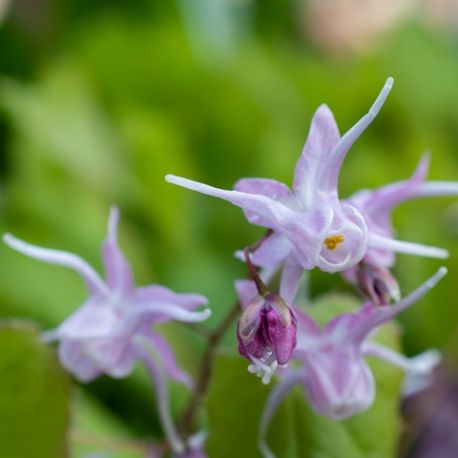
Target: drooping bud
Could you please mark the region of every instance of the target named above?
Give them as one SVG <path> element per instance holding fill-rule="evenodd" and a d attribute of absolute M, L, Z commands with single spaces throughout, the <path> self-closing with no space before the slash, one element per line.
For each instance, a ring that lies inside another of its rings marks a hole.
<path fill-rule="evenodd" d="M 285 365 L 289 360 L 296 343 L 297 320 L 293 311 L 279 295 L 268 292 L 264 294 L 256 296 L 250 304 L 245 308 L 237 327 L 237 332 L 240 354 L 252 362 L 249 368 L 250 372 L 255 373 L 262 378 L 263 383 L 268 384 L 278 365 Z"/>
<path fill-rule="evenodd" d="M 362 261 L 357 267 L 356 273 L 357 285 L 362 294 L 374 305 L 382 305 L 391 303 L 392 301 L 396 302 L 400 300 L 401 296 L 398 283 L 391 273 L 387 268 L 379 267 L 374 267 Z"/>

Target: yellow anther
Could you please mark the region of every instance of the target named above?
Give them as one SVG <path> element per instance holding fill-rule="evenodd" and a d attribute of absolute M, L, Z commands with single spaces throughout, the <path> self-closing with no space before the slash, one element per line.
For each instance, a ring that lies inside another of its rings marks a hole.
<path fill-rule="evenodd" d="M 341 244 L 344 242 L 344 236 L 340 234 L 336 234 L 338 235 L 331 236 L 327 238 L 324 240 L 324 244 L 328 250 L 332 251 L 336 249 Z"/>

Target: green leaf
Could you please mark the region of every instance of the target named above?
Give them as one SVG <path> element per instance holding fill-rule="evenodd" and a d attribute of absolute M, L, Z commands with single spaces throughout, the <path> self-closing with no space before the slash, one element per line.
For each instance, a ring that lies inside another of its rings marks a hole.
<path fill-rule="evenodd" d="M 72 426 L 72 432 L 70 437 L 71 443 L 71 456 L 74 458 L 82 458 L 87 457 L 91 454 L 98 454 L 112 458 L 142 458 L 145 454 L 143 448 L 146 447 L 146 441 L 136 441 L 132 438 L 133 434 L 129 427 L 122 420 L 111 413 L 95 399 L 81 391 L 77 391 L 74 406 Z"/>
<path fill-rule="evenodd" d="M 394 457 L 400 431 L 400 421 L 398 410 L 402 372 L 395 367 L 383 362 L 368 359 L 376 379 L 377 389 L 376 401 L 368 411 L 344 421 L 336 421 L 316 415 L 309 406 L 302 388 L 297 388 L 288 395 L 275 416 L 267 436 L 268 443 L 278 458 L 339 458 L 343 457 L 360 458 L 389 458 Z M 215 376 L 207 402 L 208 417 L 210 428 L 207 449 L 209 455 L 221 458 L 240 456 L 260 457 L 257 445 L 258 426 L 265 402 L 272 387 L 262 385 L 257 378 L 247 372 L 247 363 L 243 358 L 226 354 L 218 357 L 215 370 Z M 334 294 L 322 297 L 307 309 L 320 325 L 338 313 L 354 310 L 359 304 L 349 296 L 339 296 Z M 393 323 L 381 328 L 375 340 L 398 350 L 398 327 Z"/>
<path fill-rule="evenodd" d="M 35 329 L 32 325 L 16 321 L 0 323 L 0 411 L 2 415 L 2 426 L 0 430 L 0 448 L 2 458 L 61 458 L 66 456 L 66 436 L 69 420 L 70 380 L 58 363 L 53 351 L 45 346 L 40 340 Z"/>

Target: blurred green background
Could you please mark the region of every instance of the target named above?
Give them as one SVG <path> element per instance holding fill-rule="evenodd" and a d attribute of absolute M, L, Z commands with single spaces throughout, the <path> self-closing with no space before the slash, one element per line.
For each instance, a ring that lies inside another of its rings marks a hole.
<path fill-rule="evenodd" d="M 245 275 L 245 269 L 233 256 L 233 252 L 262 236 L 262 229 L 248 226 L 239 208 L 171 186 L 163 178 L 169 172 L 229 189 L 239 177 L 254 176 L 270 177 L 288 183 L 306 137 L 313 112 L 323 101 L 331 107 L 343 132 L 365 113 L 388 76 L 394 76 L 395 87 L 379 116 L 350 151 L 342 172 L 339 189 L 343 197 L 363 187 L 374 187 L 410 176 L 423 150 L 432 150 L 431 179 L 458 180 L 458 14 L 453 1 L 397 2 L 368 2 L 363 6 L 353 0 L 279 2 L 272 0 L 133 0 L 126 2 L 118 0 L 0 0 L 0 228 L 36 244 L 76 252 L 101 269 L 100 250 L 110 204 L 121 207 L 120 242 L 133 266 L 138 284 L 158 282 L 181 292 L 196 291 L 208 296 L 213 310 L 210 326 L 218 321 L 234 301 L 233 279 Z M 402 317 L 402 342 L 408 355 L 432 347 L 444 349 L 449 367 L 458 365 L 458 308 L 456 304 L 456 280 L 458 273 L 458 200 L 452 197 L 408 202 L 394 212 L 398 238 L 449 248 L 449 275 L 438 287 Z M 0 316 L 33 319 L 43 329 L 54 327 L 83 301 L 86 290 L 75 273 L 34 262 L 0 245 Z M 103 378 L 78 391 L 77 421 L 91 429 L 137 436 L 160 434 L 147 381 L 141 371 L 119 383 Z M 436 260 L 399 256 L 395 272 L 405 293 L 413 289 L 442 263 Z M 182 363 L 193 374 L 204 342 L 183 326 L 171 325 L 162 329 L 173 341 Z M 338 276 L 312 272 L 312 295 L 350 290 Z M 185 393 L 178 387 L 172 387 L 177 410 L 185 401 Z M 229 335 L 226 346 L 234 353 L 234 337 Z M 151 409 L 145 409 L 144 397 L 150 400 Z"/>

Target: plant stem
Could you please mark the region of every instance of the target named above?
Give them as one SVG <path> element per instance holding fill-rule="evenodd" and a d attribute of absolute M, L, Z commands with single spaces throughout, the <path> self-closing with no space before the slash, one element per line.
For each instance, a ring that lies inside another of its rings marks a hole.
<path fill-rule="evenodd" d="M 232 307 L 214 331 L 208 331 L 204 328 L 197 328 L 196 331 L 207 339 L 207 344 L 201 362 L 199 374 L 192 396 L 181 418 L 179 429 L 182 437 L 185 442 L 192 435 L 193 431 L 194 420 L 204 401 L 207 394 L 213 371 L 215 359 L 218 347 L 222 339 L 241 312 L 241 305 L 238 300 Z M 244 249 L 245 257 L 250 276 L 255 283 L 260 294 L 262 294 L 266 291 L 266 287 L 252 263 L 250 257 L 250 252 L 254 251 L 260 246 L 263 241 L 271 235 L 273 231 L 269 229 L 261 239 Z"/>
<path fill-rule="evenodd" d="M 201 362 L 199 374 L 193 394 L 186 409 L 185 409 L 181 419 L 180 430 L 182 437 L 186 439 L 192 434 L 194 420 L 205 399 L 213 371 L 215 358 L 218 346 L 224 336 L 235 320 L 238 316 L 241 310 L 240 303 L 237 301 L 232 307 L 216 329 L 209 335 L 206 348 Z"/>

